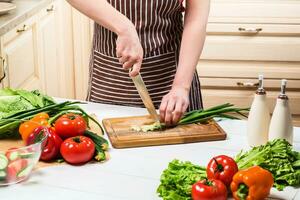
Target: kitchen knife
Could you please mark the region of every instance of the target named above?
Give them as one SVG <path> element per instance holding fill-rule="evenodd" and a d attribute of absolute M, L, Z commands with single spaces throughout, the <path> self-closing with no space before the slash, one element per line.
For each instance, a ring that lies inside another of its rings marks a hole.
<path fill-rule="evenodd" d="M 156 111 L 153 103 L 147 89 L 141 76 L 140 73 L 134 77 L 131 77 L 134 83 L 135 87 L 136 87 L 141 98 L 151 117 L 152 118 L 156 121 L 154 122 L 160 122 L 160 119 Z"/>

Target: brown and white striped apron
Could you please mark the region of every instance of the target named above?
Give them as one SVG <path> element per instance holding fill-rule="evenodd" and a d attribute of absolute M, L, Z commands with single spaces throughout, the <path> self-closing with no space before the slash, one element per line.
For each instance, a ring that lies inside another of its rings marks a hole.
<path fill-rule="evenodd" d="M 156 108 L 158 108 L 164 95 L 170 91 L 175 74 L 178 62 L 179 50 L 183 28 L 182 15 L 182 5 L 180 0 L 107 0 L 111 5 L 130 19 L 134 23 L 144 51 L 144 57 L 140 73 L 142 76 L 151 97 Z M 116 43 L 117 35 L 103 27 L 95 23 L 95 28 L 92 53 L 90 67 L 90 76 L 88 101 L 110 104 L 143 107 L 144 105 L 127 71 L 123 70 L 116 55 Z M 190 105 L 188 110 L 198 109 L 202 108 L 202 104 L 199 79 L 197 73 L 195 73 L 190 92 Z"/>

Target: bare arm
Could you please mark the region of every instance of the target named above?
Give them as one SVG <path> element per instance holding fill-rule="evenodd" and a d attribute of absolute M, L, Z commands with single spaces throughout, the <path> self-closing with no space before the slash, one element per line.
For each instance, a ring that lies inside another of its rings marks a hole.
<path fill-rule="evenodd" d="M 210 4 L 210 0 L 186 0 L 186 9 L 184 27 L 181 44 L 178 67 L 172 87 L 171 91 L 164 97 L 161 104 L 160 109 L 161 120 L 165 122 L 167 125 L 176 124 L 186 110 L 189 104 L 189 93 L 191 85 L 195 71 L 200 55 L 202 51 L 205 39 L 206 32 L 206 28 L 208 17 Z"/>
<path fill-rule="evenodd" d="M 182 39 L 180 52 L 179 61 L 177 72 L 173 84 L 175 87 L 179 85 L 184 88 L 188 90 L 190 89 L 191 84 L 193 77 L 200 55 L 202 51 L 205 39 L 206 31 L 206 27 L 208 18 L 209 10 L 209 0 L 187 0 L 184 28 Z"/>
<path fill-rule="evenodd" d="M 118 35 L 117 44 L 117 49 L 116 49 L 118 57 L 120 57 L 120 62 L 123 63 L 123 68 L 126 69 L 133 67 L 133 69 L 130 75 L 136 75 L 140 69 L 143 56 L 143 50 L 140 43 L 134 24 L 125 16 L 119 12 L 113 7 L 105 0 L 67 0 L 72 6 L 87 16 L 92 19 L 97 23 L 110 30 L 114 32 Z"/>

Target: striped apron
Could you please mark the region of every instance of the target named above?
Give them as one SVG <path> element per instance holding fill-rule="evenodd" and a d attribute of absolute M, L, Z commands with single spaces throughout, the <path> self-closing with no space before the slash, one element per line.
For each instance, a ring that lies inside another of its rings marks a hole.
<path fill-rule="evenodd" d="M 143 79 L 156 108 L 158 108 L 164 95 L 170 91 L 175 74 L 178 62 L 180 44 L 183 29 L 182 14 L 182 5 L 180 0 L 108 0 L 109 3 L 120 12 L 126 16 L 133 22 L 135 26 L 144 51 L 144 57 L 140 73 Z M 123 70 L 122 66 L 119 62 L 116 53 L 116 43 L 117 35 L 105 28 L 95 23 L 93 46 L 90 65 L 90 75 L 89 88 L 87 100 L 94 102 L 121 105 L 143 107 L 144 105 L 127 71 Z M 191 85 L 190 98 L 190 104 L 188 110 L 198 109 L 202 108 L 202 104 L 199 79 L 196 71 Z"/>

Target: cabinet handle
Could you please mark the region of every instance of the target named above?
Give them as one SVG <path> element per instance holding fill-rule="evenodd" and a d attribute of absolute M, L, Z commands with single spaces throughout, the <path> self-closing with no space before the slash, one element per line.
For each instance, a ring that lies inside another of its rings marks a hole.
<path fill-rule="evenodd" d="M 47 12 L 51 12 L 54 11 L 54 5 L 50 5 L 52 6 L 46 9 Z"/>
<path fill-rule="evenodd" d="M 25 23 L 22 28 L 16 30 L 18 31 L 15 32 L 20 33 L 25 31 L 29 28 L 28 27 Z"/>
<path fill-rule="evenodd" d="M 258 33 L 262 31 L 264 29 L 260 28 L 243 28 L 242 27 L 238 28 L 239 31 L 245 33 L 257 34 Z"/>
<path fill-rule="evenodd" d="M 246 87 L 255 87 L 259 86 L 259 85 L 258 81 L 257 83 L 247 82 L 236 82 L 237 86 Z"/>

